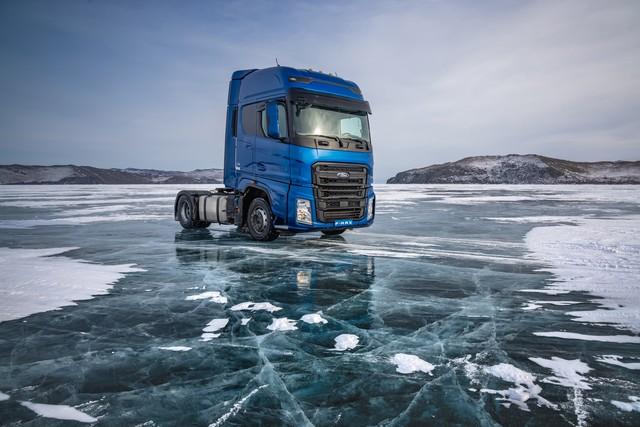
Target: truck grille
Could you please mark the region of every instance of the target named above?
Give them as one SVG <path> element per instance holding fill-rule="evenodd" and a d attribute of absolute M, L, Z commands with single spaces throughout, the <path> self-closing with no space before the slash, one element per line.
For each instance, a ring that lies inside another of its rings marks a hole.
<path fill-rule="evenodd" d="M 312 166 L 316 212 L 317 219 L 322 222 L 332 222 L 339 219 L 361 219 L 364 215 L 367 191 L 367 169 L 365 165 L 342 163 L 317 163 Z"/>

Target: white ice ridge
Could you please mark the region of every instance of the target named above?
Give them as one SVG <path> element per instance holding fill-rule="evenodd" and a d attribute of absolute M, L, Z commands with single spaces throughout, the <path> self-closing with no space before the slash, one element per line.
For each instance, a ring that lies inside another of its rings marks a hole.
<path fill-rule="evenodd" d="M 228 318 L 220 318 L 216 319 L 213 319 L 209 322 L 208 322 L 207 326 L 202 329 L 203 332 L 208 333 L 213 333 L 218 331 L 222 329 L 228 324 L 229 320 Z"/>
<path fill-rule="evenodd" d="M 214 303 L 225 304 L 228 302 L 227 297 L 222 295 L 219 291 L 208 291 L 200 294 L 187 296 L 185 299 L 188 300 L 198 300 L 207 299 Z"/>
<path fill-rule="evenodd" d="M 274 318 L 271 324 L 266 328 L 273 331 L 286 331 L 295 330 L 299 329 L 295 325 L 296 321 L 285 317 L 283 318 Z"/>
<path fill-rule="evenodd" d="M 534 293 L 538 293 L 550 295 L 555 295 L 566 294 L 570 292 L 566 290 L 548 289 L 523 289 L 518 291 L 519 292 Z"/>
<path fill-rule="evenodd" d="M 191 347 L 183 346 L 168 346 L 164 347 L 158 347 L 158 349 L 170 351 L 179 352 L 184 352 L 188 351 L 192 349 Z"/>
<path fill-rule="evenodd" d="M 555 376 L 545 378 L 541 381 L 561 386 L 571 388 L 590 390 L 591 388 L 587 383 L 585 378 L 580 374 L 585 374 L 592 370 L 587 364 L 578 359 L 572 360 L 568 360 L 554 356 L 550 359 L 538 358 L 528 358 L 533 362 L 554 372 Z"/>
<path fill-rule="evenodd" d="M 2 392 L 0 392 L 0 401 L 4 401 L 10 399 L 10 396 Z"/>
<path fill-rule="evenodd" d="M 526 216 L 524 217 L 487 217 L 483 219 L 485 219 L 501 223 L 514 223 L 518 224 L 539 223 L 576 223 L 585 217 L 567 216 Z"/>
<path fill-rule="evenodd" d="M 230 410 L 224 414 L 213 423 L 210 424 L 209 427 L 219 427 L 224 424 L 227 420 L 238 413 L 242 407 L 242 405 L 256 393 L 261 389 L 268 386 L 268 384 L 264 384 L 251 391 L 251 392 L 234 404 Z"/>
<path fill-rule="evenodd" d="M 270 312 L 274 312 L 283 309 L 274 305 L 268 302 L 261 302 L 257 303 L 253 302 L 244 302 L 235 305 L 231 307 L 231 311 L 246 311 L 244 310 L 253 311 L 264 310 Z"/>
<path fill-rule="evenodd" d="M 321 316 L 321 312 L 316 312 L 318 313 L 307 314 L 303 315 L 300 319 L 302 321 L 309 324 L 325 324 L 329 322 L 326 319 Z"/>
<path fill-rule="evenodd" d="M 144 221 L 155 220 L 160 220 L 167 219 L 169 215 L 163 214 L 147 214 L 141 213 L 139 214 L 98 215 L 94 216 L 87 216 L 69 217 L 45 219 L 6 220 L 0 220 L 0 228 L 15 229 L 22 229 L 31 228 L 39 226 L 62 225 L 79 225 L 100 222 Z"/>
<path fill-rule="evenodd" d="M 606 342 L 623 343 L 640 343 L 640 336 L 620 335 L 590 335 L 577 333 L 557 331 L 550 332 L 534 332 L 533 334 L 537 336 L 579 340 L 588 341 Z"/>
<path fill-rule="evenodd" d="M 403 374 L 409 374 L 415 372 L 423 372 L 432 375 L 432 370 L 434 369 L 434 365 L 422 359 L 415 355 L 399 353 L 390 358 L 390 362 L 396 365 L 396 371 Z"/>
<path fill-rule="evenodd" d="M 484 388 L 479 391 L 484 393 L 497 394 L 503 396 L 498 400 L 505 400 L 504 406 L 509 407 L 514 404 L 524 411 L 530 411 L 526 402 L 531 398 L 536 398 L 538 406 L 546 406 L 557 410 L 557 406 L 540 396 L 542 389 L 539 385 L 535 384 L 536 377 L 510 364 L 504 363 L 484 368 L 484 371 L 505 381 L 515 384 L 517 388 L 510 388 L 506 390 L 496 390 Z"/>
<path fill-rule="evenodd" d="M 640 412 L 640 397 L 634 396 L 629 396 L 629 402 L 625 402 L 614 400 L 610 401 L 613 405 L 622 410 L 628 412 L 635 411 Z"/>
<path fill-rule="evenodd" d="M 607 219 L 586 218 L 579 221 L 578 226 L 562 225 L 534 228 L 526 236 L 525 241 L 533 257 L 549 265 L 545 270 L 555 274 L 557 282 L 550 286 L 553 290 L 587 292 L 600 298 L 592 301 L 602 306 L 602 309 L 568 312 L 575 320 L 588 323 L 607 323 L 640 334 L 640 253 L 640 215 Z"/>
<path fill-rule="evenodd" d="M 622 361 L 623 357 L 618 355 L 604 355 L 595 359 L 596 361 L 607 364 L 623 367 L 627 369 L 636 370 L 640 370 L 640 363 L 636 362 L 631 362 L 627 363 Z"/>
<path fill-rule="evenodd" d="M 85 423 L 93 423 L 99 420 L 68 405 L 58 405 L 35 403 L 24 401 L 19 403 L 42 417 L 63 420 L 70 420 Z"/>
<path fill-rule="evenodd" d="M 20 249 L 0 248 L 0 318 L 0 322 L 25 317 L 35 313 L 58 309 L 65 306 L 76 305 L 75 301 L 90 299 L 94 296 L 107 294 L 113 284 L 124 277 L 126 273 L 146 271 L 131 264 L 109 265 L 91 263 L 87 261 L 61 256 L 55 256 L 78 248 L 66 247 L 61 248 L 35 249 Z"/>
<path fill-rule="evenodd" d="M 355 335 L 351 334 L 341 334 L 335 338 L 335 346 L 333 350 L 338 351 L 343 351 L 350 350 L 354 348 L 358 345 L 359 341 L 359 337 Z"/>
<path fill-rule="evenodd" d="M 579 304 L 579 301 L 554 301 L 538 300 L 533 301 L 529 301 L 525 306 L 524 304 L 522 308 L 524 310 L 535 310 L 543 307 L 543 305 L 567 306 L 570 305 Z"/>
<path fill-rule="evenodd" d="M 563 300 L 558 300 L 554 301 L 550 300 L 535 300 L 537 301 L 532 301 L 532 303 L 537 304 L 545 304 L 559 306 L 565 306 L 577 304 L 581 304 L 580 303 L 579 301 Z"/>

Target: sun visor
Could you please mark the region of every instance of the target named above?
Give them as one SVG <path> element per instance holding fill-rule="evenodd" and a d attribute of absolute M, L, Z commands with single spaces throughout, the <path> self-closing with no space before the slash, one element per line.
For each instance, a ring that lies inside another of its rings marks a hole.
<path fill-rule="evenodd" d="M 346 111 L 355 112 L 364 112 L 371 114 L 370 104 L 367 101 L 334 96 L 313 92 L 296 88 L 292 88 L 289 92 L 290 100 L 295 103 L 315 105 Z"/>

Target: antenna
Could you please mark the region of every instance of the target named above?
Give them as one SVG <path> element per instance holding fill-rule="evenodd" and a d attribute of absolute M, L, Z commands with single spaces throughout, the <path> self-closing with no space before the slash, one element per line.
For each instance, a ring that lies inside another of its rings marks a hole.
<path fill-rule="evenodd" d="M 278 66 L 279 68 L 280 64 L 278 62 L 277 56 L 275 59 L 277 67 Z"/>

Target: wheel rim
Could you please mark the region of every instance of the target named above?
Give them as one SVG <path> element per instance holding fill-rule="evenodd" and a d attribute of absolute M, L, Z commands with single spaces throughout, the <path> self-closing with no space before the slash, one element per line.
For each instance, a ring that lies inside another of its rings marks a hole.
<path fill-rule="evenodd" d="M 252 227 L 256 232 L 261 233 L 265 230 L 268 224 L 268 218 L 267 213 L 262 207 L 258 207 L 253 210 L 251 217 L 251 221 Z"/>
<path fill-rule="evenodd" d="M 191 208 L 189 204 L 189 203 L 183 203 L 182 205 L 181 214 L 184 222 L 188 222 L 190 220 L 191 216 Z"/>

